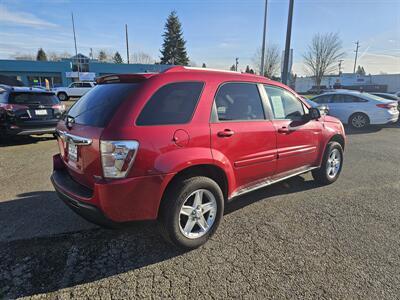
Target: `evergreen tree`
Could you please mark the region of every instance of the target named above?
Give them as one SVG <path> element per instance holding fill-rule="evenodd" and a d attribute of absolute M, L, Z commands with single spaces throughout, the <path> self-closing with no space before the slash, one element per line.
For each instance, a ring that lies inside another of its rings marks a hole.
<path fill-rule="evenodd" d="M 205 63 L 203 63 L 202 66 L 202 68 L 207 68 Z"/>
<path fill-rule="evenodd" d="M 236 68 L 234 64 L 230 67 L 231 72 L 232 71 L 236 71 Z"/>
<path fill-rule="evenodd" d="M 117 51 L 114 56 L 113 58 L 113 62 L 117 64 L 122 64 L 123 62 L 123 60 L 121 56 L 118 51 Z"/>
<path fill-rule="evenodd" d="M 365 77 L 366 73 L 363 67 L 359 65 L 357 69 L 356 74 L 363 75 L 364 75 Z"/>
<path fill-rule="evenodd" d="M 99 54 L 98 55 L 98 60 L 103 62 L 107 60 L 107 55 L 104 50 L 100 50 Z"/>
<path fill-rule="evenodd" d="M 249 65 L 247 65 L 245 71 L 245 73 L 251 73 L 251 71 Z"/>
<path fill-rule="evenodd" d="M 40 48 L 37 53 L 37 55 L 36 60 L 39 61 L 47 61 L 47 57 L 45 51 L 41 48 Z"/>
<path fill-rule="evenodd" d="M 168 17 L 165 26 L 165 31 L 163 34 L 164 41 L 162 47 L 160 51 L 162 55 L 161 60 L 161 64 L 186 65 L 188 65 L 189 61 L 185 46 L 186 42 L 183 37 L 183 34 L 180 21 L 175 11 L 172 11 Z"/>

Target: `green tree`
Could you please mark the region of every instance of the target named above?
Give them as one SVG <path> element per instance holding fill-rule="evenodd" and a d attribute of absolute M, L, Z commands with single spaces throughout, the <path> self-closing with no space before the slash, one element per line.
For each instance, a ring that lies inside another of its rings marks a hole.
<path fill-rule="evenodd" d="M 100 50 L 99 54 L 98 55 L 98 60 L 102 62 L 106 61 L 107 59 L 107 55 L 105 51 L 104 50 Z"/>
<path fill-rule="evenodd" d="M 356 74 L 362 75 L 365 76 L 366 74 L 366 73 L 363 67 L 359 65 L 357 69 Z"/>
<path fill-rule="evenodd" d="M 186 65 L 188 66 L 189 60 L 185 46 L 186 42 L 183 37 L 182 27 L 178 17 L 176 11 L 172 11 L 168 17 L 165 26 L 165 30 L 163 34 L 164 41 L 162 45 L 162 49 L 160 51 L 162 56 L 161 59 L 161 64 Z"/>
<path fill-rule="evenodd" d="M 207 68 L 206 64 L 204 62 L 202 65 L 202 68 Z"/>
<path fill-rule="evenodd" d="M 117 51 L 114 56 L 113 58 L 113 62 L 117 64 L 122 64 L 123 62 L 123 60 L 121 56 L 118 51 Z"/>
<path fill-rule="evenodd" d="M 41 48 L 40 48 L 37 53 L 36 60 L 39 61 L 47 61 L 47 57 L 45 51 Z"/>

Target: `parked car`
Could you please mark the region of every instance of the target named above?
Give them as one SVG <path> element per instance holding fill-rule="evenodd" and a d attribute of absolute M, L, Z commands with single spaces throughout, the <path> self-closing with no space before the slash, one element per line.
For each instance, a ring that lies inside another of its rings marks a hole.
<path fill-rule="evenodd" d="M 97 86 L 77 101 L 57 127 L 60 153 L 53 157 L 54 169 L 51 180 L 60 198 L 72 209 L 85 218 L 100 225 L 111 226 L 137 220 L 158 220 L 164 236 L 175 244 L 184 248 L 195 248 L 205 243 L 216 230 L 222 218 L 225 204 L 238 196 L 306 172 L 311 171 L 314 178 L 323 184 L 329 184 L 337 180 L 342 168 L 345 137 L 343 126 L 339 120 L 330 116 L 321 116 L 319 110 L 311 107 L 294 92 L 282 84 L 257 75 L 182 67 L 173 67 L 161 73 L 112 75 L 99 78 Z"/>
<path fill-rule="evenodd" d="M 55 128 L 65 110 L 65 105 L 60 103 L 54 93 L 45 91 L 41 89 L 24 87 L 13 87 L 4 85 L 0 85 L 0 137 L 6 137 L 16 135 L 29 135 L 36 134 L 55 133 Z"/>
<path fill-rule="evenodd" d="M 367 93 L 347 90 L 349 91 L 344 91 L 327 93 L 314 97 L 311 100 L 319 104 L 325 104 L 329 105 L 329 114 L 340 119 L 342 123 L 351 125 L 353 127 L 359 129 L 364 128 L 372 124 L 385 124 L 397 122 L 399 116 L 399 112 L 397 108 L 397 102 L 386 100 L 380 97 Z"/>
<path fill-rule="evenodd" d="M 73 82 L 67 87 L 63 87 L 53 88 L 52 91 L 56 94 L 60 101 L 67 101 L 69 98 L 74 97 L 80 97 L 82 96 L 95 86 L 96 82 Z"/>

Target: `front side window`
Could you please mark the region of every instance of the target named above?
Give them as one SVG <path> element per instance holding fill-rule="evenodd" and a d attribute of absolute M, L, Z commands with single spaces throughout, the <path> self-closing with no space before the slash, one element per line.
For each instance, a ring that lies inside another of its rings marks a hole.
<path fill-rule="evenodd" d="M 277 119 L 290 119 L 292 120 L 297 119 L 301 119 L 304 115 L 304 109 L 303 105 L 300 100 L 299 100 L 293 95 L 289 92 L 281 88 L 269 86 L 264 86 L 270 103 L 274 118 Z"/>
<path fill-rule="evenodd" d="M 256 84 L 246 83 L 226 83 L 220 87 L 215 98 L 215 103 L 219 122 L 220 121 L 228 121 L 251 120 L 264 120 L 265 116 L 261 98 Z"/>
<path fill-rule="evenodd" d="M 155 93 L 148 101 L 144 107 L 137 120 L 136 124 L 140 126 L 153 125 L 182 124 L 188 123 L 191 120 L 200 97 L 204 84 L 203 82 L 178 82 L 174 83 L 168 84 L 158 89 Z"/>
<path fill-rule="evenodd" d="M 331 97 L 329 96 L 331 95 L 322 95 L 324 96 L 320 96 L 313 98 L 312 97 L 312 101 L 317 102 L 315 103 L 322 104 L 329 103 Z"/>

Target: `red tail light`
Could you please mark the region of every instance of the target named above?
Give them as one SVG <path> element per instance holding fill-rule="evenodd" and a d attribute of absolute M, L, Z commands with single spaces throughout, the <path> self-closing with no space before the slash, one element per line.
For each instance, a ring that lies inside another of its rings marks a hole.
<path fill-rule="evenodd" d="M 64 104 L 55 104 L 57 105 L 53 105 L 52 108 L 55 109 L 62 111 L 65 111 L 65 107 L 66 108 Z"/>
<path fill-rule="evenodd" d="M 28 109 L 28 107 L 23 105 L 13 104 L 8 104 L 0 103 L 0 108 L 1 108 L 7 111 L 16 111 L 22 109 Z"/>
<path fill-rule="evenodd" d="M 387 104 L 378 104 L 375 106 L 386 109 L 391 109 L 397 105 L 394 103 L 389 103 Z"/>

